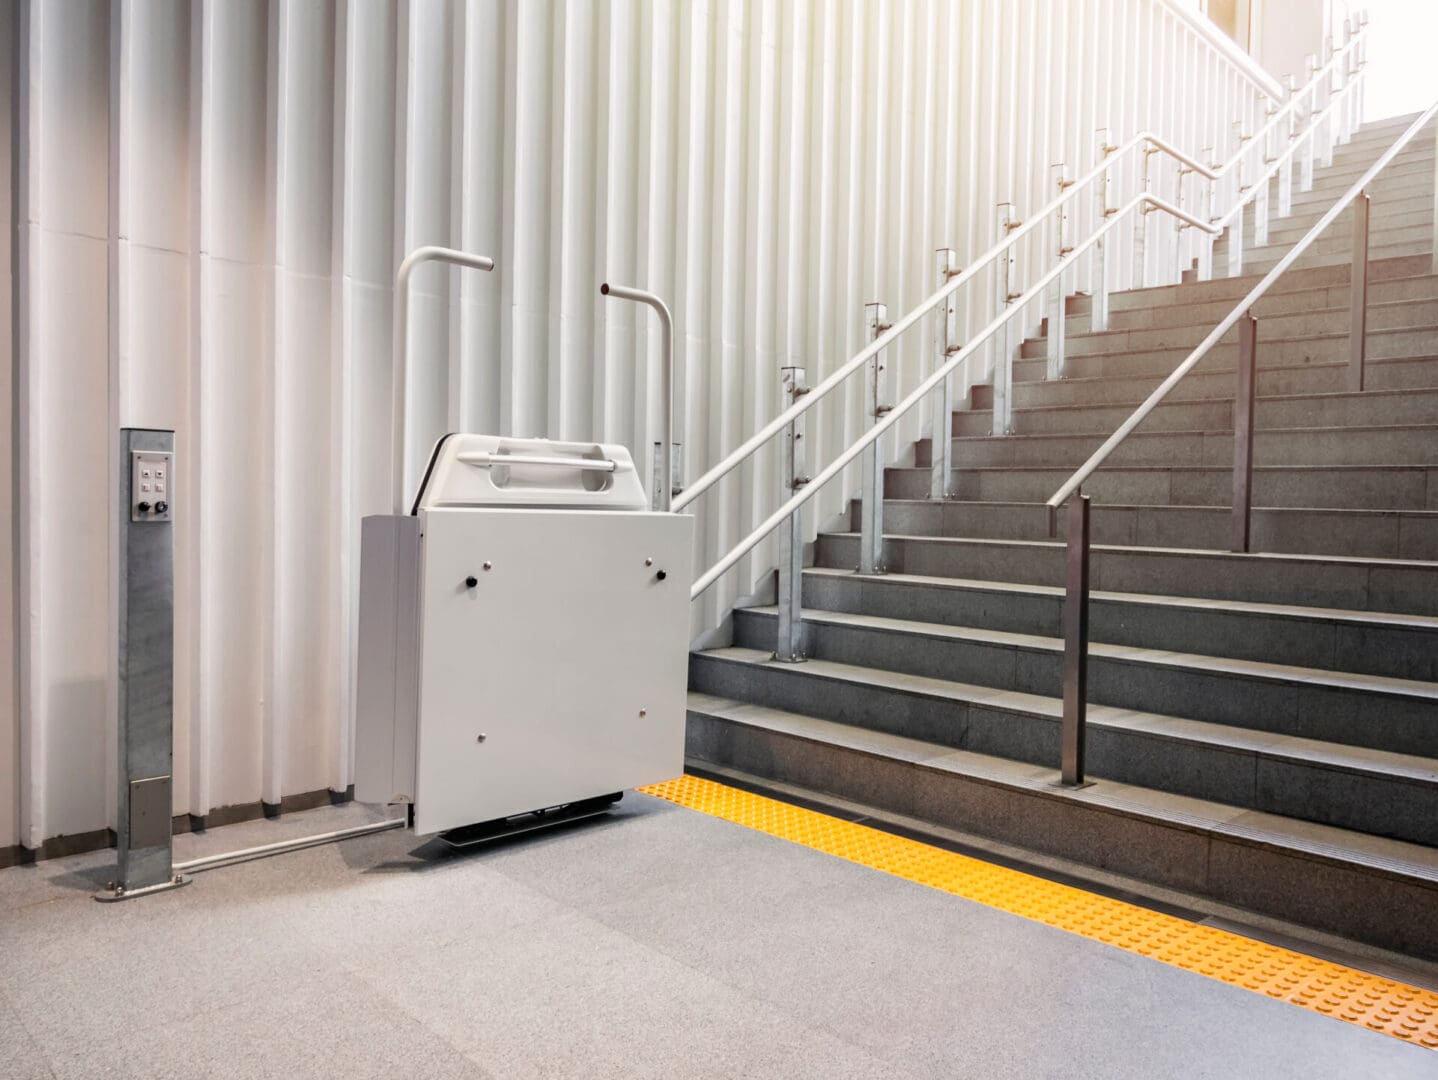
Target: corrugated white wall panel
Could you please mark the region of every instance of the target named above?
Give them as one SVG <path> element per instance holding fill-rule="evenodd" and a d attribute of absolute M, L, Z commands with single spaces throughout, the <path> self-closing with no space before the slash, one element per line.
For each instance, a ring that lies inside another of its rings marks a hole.
<path fill-rule="evenodd" d="M 995 242 L 999 201 L 1022 218 L 1056 194 L 1054 164 L 1071 177 L 1094 163 L 1097 127 L 1117 143 L 1146 126 L 1221 161 L 1235 146 L 1234 118 L 1262 115 L 1255 76 L 1158 0 L 598 0 L 184 0 L 20 2 L 1 48 L 20 181 L 12 193 L 18 273 L 3 394 L 15 394 L 10 466 L 16 547 L 0 577 L 0 690 L 18 706 L 0 725 L 0 844 L 104 827 L 113 787 L 115 426 L 170 426 L 178 432 L 176 810 L 195 813 L 349 783 L 359 517 L 388 508 L 392 275 L 403 253 L 424 242 L 463 246 L 497 258 L 493 274 L 425 267 L 415 280 L 406 472 L 412 483 L 434 438 L 452 428 L 628 443 L 647 470 L 660 422 L 658 328 L 649 312 L 598 295 L 601 280 L 648 287 L 670 300 L 676 318 L 678 435 L 690 480 L 778 410 L 780 366 L 802 364 L 815 382 L 865 343 L 864 303 L 881 300 L 895 319 L 935 287 L 933 249 L 951 245 L 965 264 Z M 700 503 L 696 557 L 707 566 L 777 504 L 777 459 L 771 446 Z M 864 427 L 858 379 L 810 417 L 810 472 L 831 459 Z M 775 549 L 765 543 L 696 606 L 696 631 L 763 585 Z M 932 367 L 932 327 L 923 326 L 885 358 L 894 400 Z M 1013 289 L 1040 274 L 1059 244 L 1052 224 L 1022 245 Z M 1149 269 L 1172 275 L 1194 241 L 1155 227 Z M 990 277 L 960 299 L 966 326 L 980 327 L 997 308 Z M 846 507 L 849 489 L 835 483 L 805 518 L 811 531 Z M 932 418 L 911 415 L 888 447 L 903 454 Z M 1114 284 L 1131 281 L 1133 244 L 1114 241 Z M 1124 166 L 1112 201 L 1133 193 L 1138 170 Z M 1096 222 L 1088 201 L 1073 216 L 1075 234 Z M 1087 288 L 1086 267 L 1065 288 Z"/>

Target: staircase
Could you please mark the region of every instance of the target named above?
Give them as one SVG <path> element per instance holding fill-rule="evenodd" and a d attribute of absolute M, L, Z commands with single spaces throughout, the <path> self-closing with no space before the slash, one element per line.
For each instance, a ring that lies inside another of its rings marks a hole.
<path fill-rule="evenodd" d="M 890 468 L 885 479 L 886 575 L 858 577 L 858 528 L 821 534 L 803 584 L 806 663 L 774 662 L 775 609 L 736 610 L 732 645 L 692 655 L 687 753 L 692 767 L 759 784 L 774 784 L 951 829 L 1430 960 L 1438 960 L 1438 437 L 1438 279 L 1432 272 L 1433 136 L 1418 138 L 1372 187 L 1368 391 L 1346 392 L 1350 225 L 1345 214 L 1260 305 L 1252 556 L 1228 553 L 1236 343 L 1221 344 L 1091 480 L 1093 540 L 1088 752 L 1091 787 L 1058 788 L 1063 544 L 1049 538 L 1044 501 L 1399 134 L 1412 118 L 1362 128 L 1257 248 L 1246 235 L 1244 277 L 1113 294 L 1109 331 L 1089 331 L 1085 296 L 1070 299 L 1066 379 L 1045 382 L 1044 340 L 1027 341 L 1014 373 L 1014 436 L 990 437 L 991 387 L 979 385 L 955 419 L 953 501 L 928 501 L 928 442 L 918 444 L 915 468 Z M 1223 240 L 1214 253 L 1216 273 L 1229 264 Z"/>

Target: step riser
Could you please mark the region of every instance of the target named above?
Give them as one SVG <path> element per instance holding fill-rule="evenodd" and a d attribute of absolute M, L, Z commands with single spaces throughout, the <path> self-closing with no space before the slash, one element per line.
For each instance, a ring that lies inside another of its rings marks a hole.
<path fill-rule="evenodd" d="M 1170 738 L 1095 722 L 1089 723 L 1088 752 L 1092 775 L 1223 803 L 1421 843 L 1438 843 L 1438 785 L 1409 782 L 1375 773 L 1323 768 L 1292 759 L 1278 760 L 1238 748 Z M 1037 765 L 1051 765 L 1059 760 L 1059 719 L 993 704 L 980 705 L 808 675 L 803 665 L 751 665 L 700 656 L 692 664 L 691 684 L 695 690 L 910 738 Z M 1060 657 L 1008 649 L 937 642 L 813 623 L 806 628 L 806 648 L 812 658 L 859 666 L 878 664 L 883 670 L 1055 697 L 1061 694 Z M 1244 687 L 1234 681 L 1143 669 L 1142 665 L 1110 663 L 1095 655 L 1090 662 L 1090 702 L 1126 707 L 1147 689 L 1155 703 L 1142 709 L 1173 714 L 1162 703 L 1190 704 L 1201 694 L 1214 716 L 1202 716 L 1190 706 L 1191 718 L 1228 724 L 1217 716 L 1241 712 Z M 1254 712 L 1290 717 L 1301 708 L 1296 689 L 1248 686 Z M 1348 701 L 1309 709 L 1316 714 L 1332 711 L 1343 719 L 1293 720 L 1293 728 L 1351 731 L 1352 694 Z M 752 614 L 744 621 L 748 648 L 774 648 L 773 620 L 768 618 L 767 635 Z M 1399 730 L 1432 728 L 1431 715 L 1375 725 Z M 1280 734 L 1303 734 L 1276 726 L 1267 729 Z"/>
<path fill-rule="evenodd" d="M 1272 682 L 1115 659 L 1095 650 L 1089 656 L 1089 701 L 1093 703 L 1305 738 L 1424 756 L 1438 755 L 1438 709 L 1426 702 L 1292 683 Z M 929 637 L 812 621 L 805 626 L 805 653 L 814 659 L 1049 697 L 1063 697 L 1063 654 L 1058 650 Z M 1143 775 L 1140 762 L 1111 762 L 1107 769 L 1094 757 L 1094 772 L 1109 778 L 1279 814 L 1292 812 L 1250 801 L 1255 779 L 1251 772 L 1231 772 L 1215 785 L 1214 773 L 1228 770 L 1233 761 L 1180 762 L 1192 778 L 1175 788 L 1165 775 Z M 814 680 L 815 691 L 802 713 L 870 728 L 876 721 L 905 726 L 905 710 L 892 708 L 893 693 Z M 1388 815 L 1360 822 L 1357 810 L 1335 811 L 1328 823 L 1426 844 L 1438 844 L 1438 786 L 1402 783 L 1409 809 L 1421 819 L 1404 824 Z M 993 707 L 1016 723 L 1054 724 L 1039 746 L 1027 741 L 1026 752 L 1007 752 L 990 732 L 981 743 L 962 739 L 945 745 L 1041 765 L 1058 760 L 1049 750 L 1057 747 L 1057 719 Z M 735 645 L 774 652 L 775 621 L 772 615 L 735 611 Z M 856 693 L 871 693 L 880 698 L 875 712 L 858 719 Z M 893 728 L 891 734 L 930 740 L 933 735 Z M 1224 748 L 1224 758 L 1255 758 Z M 1165 738 L 1177 755 L 1189 747 Z M 1364 717 L 1361 726 L 1352 722 L 1357 712 Z M 778 669 L 774 677 L 792 673 Z"/>
<path fill-rule="evenodd" d="M 1189 606 L 1176 609 L 1167 605 L 1091 597 L 1090 602 L 1091 641 L 1298 666 L 1429 681 L 1438 680 L 1438 632 L 1400 627 L 1366 626 L 1335 620 Z M 804 608 L 1057 637 L 1062 634 L 1062 595 L 912 586 L 867 577 L 808 574 L 803 585 Z"/>
<path fill-rule="evenodd" d="M 1097 591 L 1175 595 L 1202 598 L 1421 615 L 1438 615 L 1438 569 L 1414 566 L 1228 557 L 1193 552 L 1097 548 L 1091 554 L 1091 588 Z M 891 572 L 931 576 L 1058 586 L 1065 581 L 1063 545 L 953 543 L 938 539 L 890 537 L 885 540 L 884 563 Z M 816 565 L 850 570 L 858 566 L 858 536 L 827 534 L 818 539 Z"/>
<path fill-rule="evenodd" d="M 1409 235 L 1430 237 L 1432 232 L 1433 212 L 1431 205 L 1419 206 L 1428 199 L 1415 199 L 1410 203 L 1406 202 L 1383 208 L 1373 207 L 1370 217 L 1370 246 L 1402 242 Z M 1311 222 L 1295 223 L 1295 218 L 1271 219 L 1266 244 L 1270 246 L 1290 247 L 1305 236 L 1321 216 L 1316 214 Z M 1346 211 L 1325 230 L 1317 244 L 1338 244 L 1343 252 L 1351 251 L 1352 233 L 1352 215 Z M 1255 234 L 1251 226 L 1244 231 L 1244 246 L 1247 251 L 1255 246 Z M 1215 240 L 1215 251 L 1227 251 L 1227 238 Z M 1274 220 L 1282 221 L 1276 226 Z"/>
<path fill-rule="evenodd" d="M 1427 257 L 1432 248 L 1431 241 L 1427 239 L 1410 244 L 1371 248 L 1371 258 L 1384 259 L 1415 257 Z M 1285 250 L 1272 253 L 1265 252 L 1256 256 L 1252 251 L 1245 251 L 1240 270 L 1241 275 L 1267 275 L 1286 254 Z M 1302 269 L 1347 264 L 1349 257 L 1347 251 L 1341 254 L 1307 251 L 1293 263 L 1293 268 Z M 1226 259 L 1222 264 L 1216 264 L 1215 273 L 1221 275 L 1230 274 Z"/>
<path fill-rule="evenodd" d="M 1431 249 L 1432 220 L 1426 224 L 1370 222 L 1369 251 L 1379 251 L 1407 244 L 1413 253 Z M 1272 229 L 1265 245 L 1257 245 L 1251 232 L 1245 232 L 1243 248 L 1245 259 L 1273 254 L 1282 255 L 1307 234 L 1308 227 L 1279 232 Z M 1336 221 L 1305 250 L 1309 253 L 1319 253 L 1340 258 L 1351 258 L 1352 246 L 1351 228 L 1343 228 Z M 1215 258 L 1226 262 L 1230 245 L 1228 237 L 1215 241 L 1214 250 Z"/>
<path fill-rule="evenodd" d="M 1276 428 L 1366 426 L 1424 424 L 1438 424 L 1438 392 L 1416 390 L 1397 395 L 1339 395 L 1292 398 L 1259 398 L 1255 403 L 1255 424 L 1259 429 Z M 1017 434 L 1111 433 L 1132 414 L 1134 405 L 1089 404 L 1081 406 L 1014 410 L 1012 427 Z M 1233 401 L 1213 401 L 1163 402 L 1156 407 L 1145 426 L 1157 431 L 1210 431 L 1233 427 Z M 992 431 L 992 415 L 984 410 L 954 413 L 952 432 L 955 437 L 987 435 Z"/>
<path fill-rule="evenodd" d="M 1212 323 L 1147 329 L 1113 329 L 1108 332 L 1095 334 L 1070 330 L 1065 341 L 1065 352 L 1068 357 L 1182 347 L 1192 349 L 1205 339 L 1217 322 Z M 1348 334 L 1351 329 L 1351 315 L 1347 307 L 1339 310 L 1266 316 L 1258 319 L 1260 339 L 1286 339 L 1331 334 Z M 1371 336 L 1374 332 L 1438 326 L 1438 298 L 1430 304 L 1370 307 L 1366 328 Z M 1021 355 L 1026 358 L 1045 358 L 1051 345 L 1045 336 L 1024 341 Z M 1221 341 L 1237 342 L 1239 330 L 1234 326 Z"/>
<path fill-rule="evenodd" d="M 1110 312 L 1110 330 L 1141 330 L 1191 326 L 1212 327 L 1234 310 L 1235 300 L 1208 301 L 1117 309 Z M 1345 283 L 1289 292 L 1272 292 L 1255 305 L 1255 317 L 1262 320 L 1276 316 L 1331 309 L 1348 310 L 1351 292 Z M 1438 300 L 1438 277 L 1417 277 L 1369 283 L 1370 315 L 1388 304 Z M 1066 325 L 1071 336 L 1092 332 L 1089 296 L 1074 296 L 1069 299 Z M 1417 325 L 1424 320 L 1416 319 L 1407 325 Z"/>
<path fill-rule="evenodd" d="M 1401 200 L 1370 203 L 1370 235 L 1379 230 L 1403 227 L 1431 228 L 1433 221 L 1433 209 L 1430 199 L 1420 195 Z M 1270 206 L 1269 225 L 1270 238 L 1289 234 L 1294 241 L 1306 234 L 1327 212 L 1327 208 L 1302 215 L 1277 216 L 1276 207 Z M 1354 211 L 1351 205 L 1341 212 L 1330 225 L 1328 231 L 1330 235 L 1340 232 L 1347 236 L 1354 219 Z M 1254 216 L 1251 212 L 1245 215 L 1245 240 L 1251 239 Z"/>
<path fill-rule="evenodd" d="M 1376 469 L 1350 470 L 1257 470 L 1254 475 L 1254 504 L 1260 507 L 1438 511 L 1438 468 Z M 1083 486 L 1096 505 L 1163 506 L 1228 506 L 1231 496 L 1231 468 L 1202 469 L 1100 470 Z M 1071 470 L 1056 469 L 1025 471 L 955 469 L 951 489 L 957 499 L 969 502 L 1045 502 L 1071 476 Z M 889 469 L 885 481 L 886 499 L 927 499 L 930 481 L 928 469 Z"/>
<path fill-rule="evenodd" d="M 1063 376 L 1070 379 L 1113 377 L 1165 377 L 1191 354 L 1192 349 L 1174 349 L 1067 356 Z M 1260 368 L 1320 363 L 1347 363 L 1351 344 L 1347 336 L 1265 340 L 1260 328 L 1257 349 L 1257 363 Z M 1367 359 L 1375 362 L 1392 359 L 1400 360 L 1438 355 L 1438 329 L 1376 331 L 1365 336 Z M 1213 346 L 1194 369 L 1237 368 L 1238 344 L 1221 342 Z M 1047 358 L 1018 358 L 1013 365 L 1014 382 L 1040 381 L 1047 377 Z"/>
<path fill-rule="evenodd" d="M 1411 916 L 1435 904 L 1434 890 L 1353 865 L 1318 863 L 1298 855 L 1111 809 L 890 760 L 816 740 L 744 726 L 690 710 L 685 751 L 692 763 L 740 770 L 755 777 L 795 785 L 843 799 L 1193 893 L 1416 956 L 1438 957 L 1438 922 Z"/>
<path fill-rule="evenodd" d="M 1388 511 L 1337 516 L 1309 510 L 1259 508 L 1252 512 L 1252 547 L 1253 551 L 1368 558 L 1438 560 L 1438 517 Z M 1097 500 L 1091 510 L 1092 542 L 1102 544 L 1230 550 L 1231 508 L 1223 507 L 1107 505 Z M 885 504 L 884 531 L 895 535 L 1043 541 L 1048 539 L 1046 507 L 1038 505 L 930 502 L 898 502 Z M 859 503 L 852 508 L 852 531 L 858 531 Z M 1064 536 L 1063 515 L 1059 515 L 1059 539 Z"/>
<path fill-rule="evenodd" d="M 1159 378 L 1140 379 L 1125 377 L 1015 383 L 1013 390 L 1014 409 L 1064 405 L 1125 405 L 1136 408 L 1161 382 Z M 1258 372 L 1258 398 L 1294 395 L 1348 393 L 1348 367 L 1341 361 L 1287 368 L 1264 368 Z M 1406 361 L 1392 360 L 1375 361 L 1366 365 L 1365 382 L 1368 390 L 1421 389 L 1438 388 L 1438 358 Z M 1221 398 L 1233 394 L 1236 376 L 1235 370 L 1195 370 L 1170 390 L 1165 402 Z M 992 408 L 992 386 L 978 383 L 971 390 L 971 409 L 986 410 Z"/>
<path fill-rule="evenodd" d="M 1374 204 L 1431 194 L 1434 182 L 1431 168 L 1416 166 L 1390 175 L 1386 169 L 1367 187 Z M 1301 214 L 1311 210 L 1324 212 L 1346 193 L 1366 170 L 1355 170 L 1346 176 L 1320 182 L 1316 177 L 1313 187 L 1306 192 L 1300 190 L 1298 183 L 1294 183 L 1292 209 L 1294 214 Z M 1271 192 L 1270 208 L 1276 210 L 1277 191 L 1276 185 Z"/>
<path fill-rule="evenodd" d="M 1334 465 L 1428 465 L 1434 460 L 1436 435 L 1432 430 L 1412 428 L 1385 429 L 1261 430 L 1254 434 L 1254 460 L 1256 465 L 1314 467 Z M 1029 436 L 955 439 L 954 460 L 971 467 L 1026 466 L 1078 467 L 1103 444 L 1099 435 Z M 1222 466 L 1233 462 L 1234 446 L 1231 431 L 1148 433 L 1141 429 L 1118 446 L 1106 462 L 1112 466 Z M 919 443 L 916 465 L 922 468 L 930 463 L 927 441 Z"/>
<path fill-rule="evenodd" d="M 1246 278 L 1237 279 L 1220 276 L 1206 281 L 1116 292 L 1109 297 L 1111 312 L 1140 308 L 1221 301 L 1235 302 L 1245 296 L 1259 281 L 1260 275 L 1249 273 Z M 1348 286 L 1351 268 L 1346 262 L 1326 266 L 1298 269 L 1286 275 L 1276 296 L 1320 287 Z M 1410 256 L 1406 258 L 1373 260 L 1369 270 L 1370 291 L 1379 282 L 1426 277 L 1432 272 L 1432 256 Z M 1070 309 L 1080 314 L 1087 310 L 1088 298 L 1076 298 Z"/>

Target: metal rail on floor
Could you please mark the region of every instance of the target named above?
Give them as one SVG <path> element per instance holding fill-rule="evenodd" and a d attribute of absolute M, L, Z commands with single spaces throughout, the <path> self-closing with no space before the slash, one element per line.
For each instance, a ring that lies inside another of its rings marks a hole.
<path fill-rule="evenodd" d="M 1420 115 L 1208 335 L 1060 488 L 1047 502 L 1051 534 L 1056 530 L 1056 510 L 1068 501 L 1067 538 L 1068 591 L 1065 602 L 1065 641 L 1062 782 L 1073 786 L 1084 782 L 1084 747 L 1086 720 L 1087 588 L 1090 548 L 1088 524 L 1089 502 L 1081 487 L 1128 437 L 1236 325 L 1240 329 L 1235 400 L 1234 466 L 1232 492 L 1232 551 L 1246 554 L 1251 548 L 1253 445 L 1257 355 L 1257 322 L 1251 309 L 1350 204 L 1355 208 L 1351 265 L 1351 312 L 1348 386 L 1361 391 L 1365 384 L 1367 282 L 1369 243 L 1369 185 L 1438 113 L 1437 100 Z M 1438 239 L 1438 202 L 1435 198 L 1434 235 Z M 1431 269 L 1438 274 L 1438 248 L 1436 244 Z"/>
<path fill-rule="evenodd" d="M 406 819 L 401 817 L 363 825 L 202 857 L 174 864 L 176 873 L 194 873 L 294 851 L 385 831 L 403 826 Z"/>

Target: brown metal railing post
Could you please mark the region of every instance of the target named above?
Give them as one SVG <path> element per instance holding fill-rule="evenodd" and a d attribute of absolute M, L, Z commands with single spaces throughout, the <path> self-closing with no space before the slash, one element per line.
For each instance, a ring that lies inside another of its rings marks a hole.
<path fill-rule="evenodd" d="M 1349 389 L 1356 392 L 1364 390 L 1368 277 L 1370 198 L 1366 190 L 1353 202 L 1354 224 L 1351 279 Z"/>
<path fill-rule="evenodd" d="M 1089 613 L 1090 501 L 1088 496 L 1076 493 L 1068 502 L 1066 529 L 1066 593 L 1062 619 L 1064 635 L 1061 781 L 1064 786 L 1084 785 L 1085 766 L 1087 675 Z"/>
<path fill-rule="evenodd" d="M 1256 389 L 1256 320 L 1249 311 L 1238 323 L 1239 349 L 1236 397 L 1234 407 L 1235 441 L 1232 492 L 1232 551 L 1249 552 L 1251 543 L 1251 521 L 1254 415 L 1254 401 Z"/>

